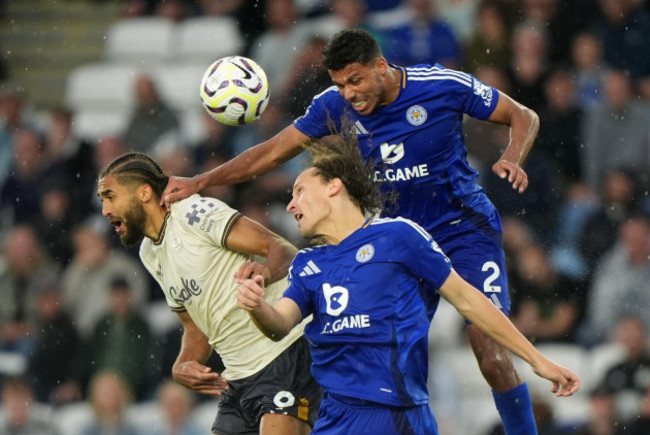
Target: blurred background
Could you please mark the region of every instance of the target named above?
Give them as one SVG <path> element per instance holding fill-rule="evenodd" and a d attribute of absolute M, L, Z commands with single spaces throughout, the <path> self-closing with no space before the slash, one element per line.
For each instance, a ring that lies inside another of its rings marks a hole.
<path fill-rule="evenodd" d="M 0 0 L 0 301 L 0 434 L 100 434 L 106 422 L 121 421 L 118 434 L 207 434 L 216 412 L 214 401 L 170 382 L 171 367 L 180 347 L 180 322 L 168 309 L 160 289 L 139 264 L 136 251 L 123 248 L 103 217 L 96 193 L 96 172 L 127 149 L 148 152 L 172 175 L 192 175 L 218 165 L 278 131 L 303 113 L 313 96 L 330 85 L 328 74 L 319 64 L 323 44 L 339 29 L 355 26 L 366 28 L 378 38 L 388 60 L 397 65 L 436 63 L 470 73 L 538 112 L 542 121 L 539 136 L 524 166 L 531 182 L 525 195 L 518 195 L 489 170 L 508 142 L 508 129 L 471 119 L 465 121 L 467 147 L 481 184 L 502 214 L 514 324 L 546 354 L 582 376 L 583 387 L 573 398 L 558 398 L 520 361 L 516 361 L 531 390 L 540 434 L 650 434 L 650 198 L 650 1 L 639 0 Z M 430 328 L 430 399 L 443 435 L 485 435 L 502 433 L 489 387 L 483 379 L 463 333 L 464 320 L 443 303 Z M 265 69 L 272 89 L 270 103 L 260 120 L 242 127 L 226 127 L 209 118 L 201 106 L 198 89 L 203 71 L 216 59 L 233 53 L 251 57 Z M 208 189 L 202 193 L 221 199 L 300 246 L 305 246 L 285 209 L 293 180 L 304 162 L 298 157 L 273 173 L 242 185 Z M 209 362 L 217 371 L 223 368 L 217 355 Z"/>

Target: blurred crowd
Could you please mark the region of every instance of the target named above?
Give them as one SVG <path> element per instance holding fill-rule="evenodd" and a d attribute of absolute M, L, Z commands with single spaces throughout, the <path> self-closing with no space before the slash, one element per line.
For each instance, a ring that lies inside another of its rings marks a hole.
<path fill-rule="evenodd" d="M 647 338 L 650 319 L 650 1 L 629 0 L 124 0 L 121 19 L 154 14 L 177 22 L 196 15 L 234 16 L 247 43 L 244 53 L 265 68 L 272 91 L 271 101 L 260 121 L 241 127 L 225 127 L 204 114 L 203 135 L 198 142 L 158 146 L 180 127 L 179 115 L 167 105 L 150 76 L 140 75 L 133 90 L 137 104 L 125 133 L 91 140 L 73 135 L 71 110 L 63 107 L 44 112 L 32 106 L 27 94 L 6 85 L 0 95 L 0 368 L 5 425 L 20 420 L 25 394 L 55 408 L 84 399 L 93 402 L 98 426 L 122 417 L 102 417 L 100 401 L 93 396 L 98 383 L 119 380 L 114 404 L 103 404 L 115 413 L 128 401 L 164 400 L 172 365 L 180 343 L 180 323 L 166 309 L 162 293 L 138 262 L 137 251 L 123 248 L 103 217 L 96 193 L 96 174 L 103 166 L 128 149 L 151 153 L 169 174 L 189 176 L 215 166 L 277 132 L 303 113 L 313 96 L 330 85 L 328 73 L 318 62 L 327 38 L 343 27 L 361 26 L 376 35 L 389 62 L 399 65 L 427 63 L 463 70 L 506 93 L 540 114 L 540 133 L 525 165 L 530 182 L 527 192 L 520 196 L 489 170 L 509 141 L 507 128 L 467 118 L 466 141 L 470 161 L 480 174 L 479 181 L 502 214 L 512 302 L 511 320 L 534 343 L 565 343 L 588 349 L 604 343 L 620 344 L 623 354 L 588 394 L 601 411 L 590 413 L 607 422 L 588 420 L 574 424 L 575 434 L 650 433 L 650 349 Z M 299 157 L 271 174 L 241 185 L 210 188 L 202 194 L 217 197 L 299 245 L 304 245 L 285 209 L 293 180 L 302 163 Z M 218 371 L 221 363 L 216 355 L 213 364 Z M 3 71 L 8 84 L 12 71 Z M 188 407 L 200 398 L 190 397 Z"/>

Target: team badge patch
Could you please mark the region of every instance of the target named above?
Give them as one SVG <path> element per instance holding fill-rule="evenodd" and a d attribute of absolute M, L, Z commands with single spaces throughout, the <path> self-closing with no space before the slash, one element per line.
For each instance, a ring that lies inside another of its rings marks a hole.
<path fill-rule="evenodd" d="M 422 106 L 418 105 L 414 105 L 409 107 L 406 114 L 406 118 L 411 125 L 418 126 L 422 125 L 426 120 L 428 116 L 426 110 Z"/>
<path fill-rule="evenodd" d="M 364 263 L 370 260 L 374 255 L 375 250 L 373 245 L 371 244 L 367 244 L 359 248 L 359 249 L 356 254 L 356 260 L 360 263 Z"/>

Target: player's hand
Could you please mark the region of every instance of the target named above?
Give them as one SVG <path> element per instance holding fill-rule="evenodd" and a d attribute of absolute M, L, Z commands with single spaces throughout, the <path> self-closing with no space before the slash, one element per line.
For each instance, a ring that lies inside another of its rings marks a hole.
<path fill-rule="evenodd" d="M 174 364 L 172 371 L 172 375 L 175 381 L 201 394 L 216 395 L 221 395 L 223 391 L 229 389 L 229 387 L 226 379 L 222 377 L 219 373 L 213 372 L 211 368 L 200 364 L 196 361 L 188 361 L 186 362 Z"/>
<path fill-rule="evenodd" d="M 196 193 L 200 190 L 196 177 L 187 178 L 189 177 L 170 176 L 168 183 L 161 197 L 160 205 L 165 207 L 169 211 L 171 207 L 171 203 L 188 197 Z"/>
<path fill-rule="evenodd" d="M 508 160 L 501 159 L 495 163 L 492 167 L 493 172 L 498 176 L 503 179 L 507 178 L 508 182 L 512 184 L 513 189 L 517 189 L 519 193 L 523 193 L 528 186 L 528 177 L 525 171 L 517 164 Z"/>
<path fill-rule="evenodd" d="M 239 269 L 235 272 L 234 277 L 237 283 L 240 284 L 247 279 L 252 279 L 254 276 L 261 275 L 264 279 L 265 284 L 270 279 L 271 275 L 270 271 L 265 265 L 254 262 L 250 262 L 246 261 L 241 265 Z"/>
<path fill-rule="evenodd" d="M 239 289 L 237 295 L 237 305 L 242 309 L 249 311 L 259 309 L 264 301 L 264 294 L 263 283 L 264 279 L 260 274 L 251 279 L 246 279 L 240 282 Z"/>
<path fill-rule="evenodd" d="M 549 360 L 546 360 L 537 366 L 532 366 L 533 371 L 538 375 L 552 381 L 552 387 L 550 391 L 559 397 L 564 396 L 570 396 L 579 390 L 581 381 L 577 375 L 568 369 L 554 363 Z"/>

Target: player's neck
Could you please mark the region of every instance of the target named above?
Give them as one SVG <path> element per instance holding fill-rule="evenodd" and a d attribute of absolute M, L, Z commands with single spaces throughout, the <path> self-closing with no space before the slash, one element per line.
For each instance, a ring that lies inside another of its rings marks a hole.
<path fill-rule="evenodd" d="M 160 206 L 157 204 L 152 204 L 149 210 L 145 205 L 145 209 L 147 216 L 147 222 L 145 226 L 145 236 L 153 240 L 157 240 L 159 238 L 160 234 L 162 228 L 165 223 L 167 212 L 165 208 Z"/>
<path fill-rule="evenodd" d="M 402 71 L 398 68 L 392 67 L 390 65 L 386 75 L 386 99 L 385 104 L 389 104 L 396 100 L 399 94 L 401 88 L 402 76 Z"/>
<path fill-rule="evenodd" d="M 355 205 L 352 210 L 344 210 L 340 209 L 336 212 L 331 214 L 325 225 L 326 230 L 322 232 L 323 236 L 328 244 L 337 245 L 339 244 L 353 233 L 363 226 L 366 220 L 366 218 L 358 208 Z"/>

